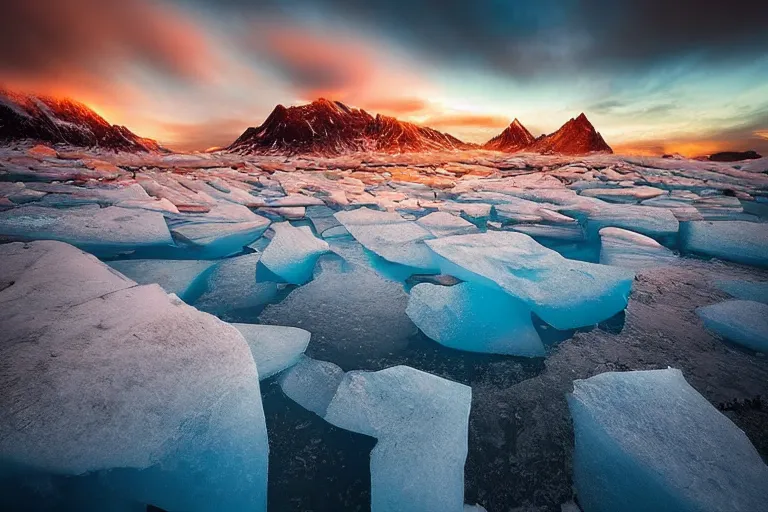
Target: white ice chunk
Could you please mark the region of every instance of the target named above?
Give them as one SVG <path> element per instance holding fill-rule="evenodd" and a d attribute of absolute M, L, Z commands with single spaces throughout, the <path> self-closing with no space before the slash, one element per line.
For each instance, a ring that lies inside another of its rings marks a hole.
<path fill-rule="evenodd" d="M 328 243 L 315 237 L 311 230 L 308 226 L 295 227 L 286 222 L 272 225 L 275 235 L 263 253 L 261 259 L 262 264 L 275 274 L 287 282 L 298 285 L 303 284 L 311 279 L 313 270 L 318 258 L 323 254 L 330 251 Z"/>
<path fill-rule="evenodd" d="M 626 307 L 633 280 L 633 273 L 619 268 L 566 259 L 556 252 L 541 245 L 528 236 L 521 233 L 490 231 L 483 234 L 458 236 L 429 240 L 425 243 L 440 257 L 438 261 L 442 273 L 502 290 L 525 303 L 543 320 L 559 330 L 592 325 L 611 317 Z"/>
<path fill-rule="evenodd" d="M 249 346 L 257 366 L 260 380 L 268 378 L 294 365 L 305 351 L 310 341 L 310 333 L 305 330 L 293 327 L 266 325 L 235 323 L 233 325 L 242 334 Z"/>
<path fill-rule="evenodd" d="M 753 301 L 741 300 L 731 300 L 699 308 L 695 311 L 703 320 L 706 327 L 724 338 L 759 352 L 768 352 L 768 304 Z"/>
<path fill-rule="evenodd" d="M 658 188 L 647 186 L 635 186 L 623 188 L 592 188 L 582 191 L 581 195 L 588 197 L 595 197 L 606 201 L 618 203 L 637 203 L 644 200 L 648 200 L 657 197 L 667 195 L 668 192 Z"/>
<path fill-rule="evenodd" d="M 124 260 L 108 262 L 108 265 L 133 280 L 140 284 L 159 284 L 167 293 L 173 293 L 186 302 L 190 303 L 203 291 L 205 284 L 206 271 L 216 262 L 205 260 L 166 260 L 138 259 L 136 260 Z"/>
<path fill-rule="evenodd" d="M 35 206 L 23 206 L 18 208 L 0 212 L 0 235 L 25 240 L 47 239 L 67 242 L 99 256 L 109 256 L 142 248 L 163 247 L 172 246 L 173 242 L 164 218 L 160 213 L 116 207 L 101 208 L 94 206 L 60 209 Z"/>
<path fill-rule="evenodd" d="M 4 361 L 0 384 L 0 468 L 16 467 L 23 472 L 66 476 L 94 472 L 105 490 L 120 498 L 172 510 L 266 510 L 268 437 L 261 403 L 257 369 L 243 336 L 233 327 L 187 305 L 156 285 L 140 286 L 68 244 L 49 241 L 0 245 L 0 280 L 7 284 L 0 292 L 0 360 Z M 14 478 L 5 470 L 3 478 Z"/>
<path fill-rule="evenodd" d="M 560 211 L 567 215 L 586 218 L 588 231 L 592 237 L 597 237 L 599 230 L 605 227 L 616 227 L 644 234 L 656 238 L 662 238 L 676 235 L 679 229 L 679 222 L 669 209 L 635 205 L 619 205 L 607 203 L 596 199 L 581 197 L 577 203 L 562 207 Z"/>
<path fill-rule="evenodd" d="M 474 233 L 478 232 L 477 226 L 457 216 L 444 212 L 435 212 L 421 218 L 416 221 L 419 225 L 425 228 L 435 236 L 438 237 Z"/>
<path fill-rule="evenodd" d="M 768 266 L 768 223 L 757 223 L 742 221 L 698 221 L 684 223 L 681 232 L 681 241 L 683 248 L 687 251 L 745 264 L 760 266 Z"/>
<path fill-rule="evenodd" d="M 243 311 L 256 311 L 274 298 L 277 293 L 277 285 L 273 282 L 259 280 L 257 274 L 258 264 L 260 260 L 260 253 L 254 253 L 220 261 L 207 274 L 207 280 L 205 291 L 193 304 L 198 309 L 224 317 L 229 317 Z"/>
<path fill-rule="evenodd" d="M 499 290 L 468 282 L 451 286 L 442 286 L 426 283 L 420 284 L 412 288 L 406 312 L 413 322 L 430 338 L 448 347 L 467 351 L 535 357 L 544 356 L 544 347 L 532 323 L 530 308 L 520 301 Z"/>
<path fill-rule="evenodd" d="M 324 417 L 328 408 L 344 375 L 344 371 L 338 366 L 329 362 L 312 359 L 302 354 L 296 363 L 278 377 L 281 388 L 287 396 L 306 409 Z"/>
<path fill-rule="evenodd" d="M 243 248 L 261 236 L 270 224 L 269 220 L 253 213 L 247 207 L 231 203 L 227 203 L 212 208 L 210 212 L 204 215 L 192 216 L 184 216 L 181 224 L 174 225 L 171 230 L 179 243 L 187 244 L 196 251 L 195 255 L 202 259 L 214 259 L 233 255 L 242 252 Z"/>
<path fill-rule="evenodd" d="M 768 282 L 753 282 L 737 280 L 731 280 L 727 281 L 721 281 L 716 283 L 717 287 L 737 299 L 760 302 L 768 304 Z"/>
<path fill-rule="evenodd" d="M 675 256 L 673 252 L 653 239 L 641 234 L 619 228 L 608 227 L 600 230 L 600 264 L 623 267 L 633 270 L 637 270 L 666 265 L 675 262 Z"/>
<path fill-rule="evenodd" d="M 397 366 L 376 372 L 353 371 L 345 374 L 324 418 L 335 426 L 377 438 L 378 442 L 371 453 L 371 512 L 393 511 L 406 512 L 462 512 L 464 505 L 464 465 L 467 453 L 468 424 L 471 401 L 471 388 L 406 366 Z"/>
<path fill-rule="evenodd" d="M 586 380 L 574 380 L 574 392 L 567 397 L 575 429 L 574 479 L 579 503 L 586 512 L 641 512 L 652 511 L 697 512 L 744 512 L 762 510 L 768 502 L 768 468 L 745 434 L 686 382 L 678 369 L 603 373 Z"/>
<path fill-rule="evenodd" d="M 434 237 L 428 230 L 416 223 L 405 219 L 396 213 L 382 212 L 363 207 L 355 210 L 337 212 L 335 216 L 347 229 L 357 241 L 370 251 L 391 262 L 425 270 L 434 268 L 430 252 L 423 242 Z"/>

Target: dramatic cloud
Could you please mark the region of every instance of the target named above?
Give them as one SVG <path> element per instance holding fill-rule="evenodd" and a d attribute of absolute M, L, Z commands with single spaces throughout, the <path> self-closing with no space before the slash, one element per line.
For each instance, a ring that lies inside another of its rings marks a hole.
<path fill-rule="evenodd" d="M 122 0 L 118 2 L 95 0 L 4 0 L 0 20 L 0 72 L 5 80 L 27 81 L 60 79 L 72 74 L 101 78 L 101 74 L 114 70 L 116 64 L 128 62 L 146 67 L 174 77 L 208 79 L 215 57 L 200 30 L 182 10 L 147 0 Z"/>

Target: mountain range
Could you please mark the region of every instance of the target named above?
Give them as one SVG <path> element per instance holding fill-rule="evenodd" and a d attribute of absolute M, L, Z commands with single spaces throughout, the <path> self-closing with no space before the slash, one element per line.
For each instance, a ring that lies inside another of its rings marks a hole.
<path fill-rule="evenodd" d="M 286 107 L 279 104 L 259 127 L 248 127 L 233 143 L 223 150 L 243 154 L 261 154 L 333 156 L 361 152 L 406 153 L 413 152 L 482 149 L 514 153 L 519 151 L 576 155 L 612 151 L 584 114 L 570 120 L 554 133 L 536 138 L 516 119 L 501 133 L 482 145 L 463 142 L 447 133 L 382 115 L 373 116 L 364 110 L 350 107 L 340 102 L 322 98 L 306 105 Z M 0 141 L 28 140 L 118 151 L 134 151 L 143 152 L 164 150 L 156 141 L 138 136 L 124 126 L 112 125 L 87 106 L 74 100 L 15 93 L 0 89 Z"/>
<path fill-rule="evenodd" d="M 116 151 L 148 152 L 162 149 L 156 141 L 138 136 L 124 126 L 112 125 L 87 106 L 74 100 L 18 93 L 0 89 L 0 141 L 30 140 L 55 144 L 60 143 L 79 147 L 100 148 Z"/>

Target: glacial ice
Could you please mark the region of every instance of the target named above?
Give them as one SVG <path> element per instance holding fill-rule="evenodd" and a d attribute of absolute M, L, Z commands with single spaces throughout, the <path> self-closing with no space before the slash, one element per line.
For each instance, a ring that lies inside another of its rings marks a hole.
<path fill-rule="evenodd" d="M 236 317 L 241 313 L 250 313 L 255 312 L 268 303 L 277 295 L 278 291 L 276 283 L 260 279 L 260 273 L 257 267 L 261 256 L 258 252 L 246 255 L 225 259 L 219 262 L 206 273 L 205 291 L 192 304 L 198 309 L 218 316 L 230 318 Z"/>
<path fill-rule="evenodd" d="M 759 352 L 768 352 L 768 304 L 745 300 L 731 300 L 699 308 L 695 311 L 703 320 L 706 327 L 728 340 Z"/>
<path fill-rule="evenodd" d="M 686 382 L 678 369 L 603 373 L 588 379 L 574 381 L 574 392 L 567 397 L 575 432 L 574 479 L 579 503 L 588 512 L 644 512 L 648 511 L 689 512 L 744 512 L 762 510 L 768 502 L 768 468 L 745 434 Z"/>
<path fill-rule="evenodd" d="M 329 362 L 316 360 L 300 354 L 298 362 L 282 373 L 278 378 L 281 388 L 286 395 L 304 408 L 324 418 L 328 408 L 344 375 L 344 371 L 338 366 Z"/>
<path fill-rule="evenodd" d="M 729 280 L 715 283 L 717 287 L 728 294 L 737 299 L 760 302 L 768 304 L 768 282 L 754 282 L 738 280 Z"/>
<path fill-rule="evenodd" d="M 666 239 L 677 235 L 679 228 L 679 222 L 669 209 L 648 206 L 611 204 L 592 198 L 580 197 L 578 202 L 563 207 L 559 210 L 566 215 L 585 219 L 588 233 L 592 238 L 597 238 L 599 231 L 605 227 L 615 227 L 637 232 L 658 239 Z"/>
<path fill-rule="evenodd" d="M 653 239 L 641 234 L 619 228 L 608 227 L 600 230 L 600 264 L 623 267 L 634 271 L 669 264 L 675 262 L 675 256 L 673 252 Z"/>
<path fill-rule="evenodd" d="M 419 225 L 425 228 L 436 237 L 475 233 L 478 232 L 477 227 L 471 223 L 457 216 L 444 212 L 435 212 L 421 218 L 416 221 Z"/>
<path fill-rule="evenodd" d="M 434 237 L 431 232 L 414 222 L 405 219 L 396 213 L 375 211 L 364 207 L 359 209 L 337 212 L 335 216 L 361 245 L 372 252 L 391 262 L 422 270 L 429 270 L 434 267 L 430 252 L 423 242 Z"/>
<path fill-rule="evenodd" d="M 328 243 L 315 237 L 311 230 L 308 226 L 295 227 L 286 222 L 281 223 L 273 224 L 271 228 L 275 234 L 261 256 L 261 263 L 276 275 L 288 283 L 300 285 L 305 283 L 311 279 L 316 260 L 323 254 L 330 251 Z"/>
<path fill-rule="evenodd" d="M 206 271 L 216 263 L 208 260 L 176 260 L 154 259 L 137 259 L 135 260 L 125 260 L 109 261 L 108 265 L 139 284 L 159 284 L 167 293 L 173 293 L 186 302 L 191 303 L 204 291 Z"/>
<path fill-rule="evenodd" d="M 464 280 L 503 290 L 526 304 L 543 320 L 557 329 L 567 329 L 593 325 L 614 315 L 626 307 L 633 280 L 633 273 L 624 269 L 566 259 L 556 252 L 541 245 L 528 236 L 521 233 L 490 231 L 484 234 L 464 235 L 429 240 L 425 242 L 435 254 L 442 273 L 449 274 Z"/>
<path fill-rule="evenodd" d="M 73 477 L 89 472 L 98 477 L 93 493 L 108 493 L 103 502 L 152 504 L 167 510 L 265 510 L 268 448 L 265 421 L 260 399 L 258 373 L 245 340 L 235 328 L 188 306 L 156 285 L 139 286 L 87 254 L 59 241 L 0 244 L 0 282 L 7 284 L 0 292 L 0 325 L 0 358 L 5 362 L 0 377 L 0 458 L 5 484 L 33 473 Z M 29 508 L 30 503 L 14 504 L 12 496 L 4 496 L 6 507 Z M 81 503 L 70 503 L 70 510 L 80 509 Z M 81 480 L 70 478 L 73 486 Z"/>
<path fill-rule="evenodd" d="M 413 322 L 430 338 L 446 346 L 459 350 L 533 357 L 543 356 L 545 352 L 539 336 L 532 323 L 530 307 L 500 290 L 469 282 L 465 282 L 452 286 L 443 286 L 427 283 L 419 284 L 411 289 L 406 312 Z"/>
<path fill-rule="evenodd" d="M 160 213 L 116 207 L 101 208 L 94 206 L 60 209 L 35 206 L 25 206 L 0 212 L 0 236 L 24 240 L 56 240 L 69 243 L 98 256 L 112 256 L 142 248 L 160 248 L 172 246 L 173 242 L 164 218 Z"/>
<path fill-rule="evenodd" d="M 462 512 L 464 505 L 464 465 L 467 453 L 468 424 L 471 401 L 471 388 L 406 366 L 396 366 L 375 372 L 353 371 L 345 374 L 326 412 L 325 419 L 333 425 L 377 438 L 378 442 L 371 453 L 371 512 L 391 511 L 408 512 Z"/>
<path fill-rule="evenodd" d="M 194 256 L 199 259 L 213 259 L 225 257 L 241 253 L 243 248 L 261 236 L 270 224 L 269 220 L 254 213 L 244 206 L 232 204 L 214 206 L 207 214 L 195 216 L 187 216 L 179 223 L 172 225 L 171 230 L 178 244 L 187 246 L 194 251 Z"/>
<path fill-rule="evenodd" d="M 681 230 L 681 244 L 685 251 L 750 265 L 761 266 L 768 266 L 768 223 L 757 223 L 742 221 L 698 221 L 683 223 Z"/>
<path fill-rule="evenodd" d="M 254 324 L 234 323 L 233 326 L 242 334 L 249 346 L 258 370 L 260 380 L 266 379 L 290 367 L 296 363 L 305 351 L 310 341 L 310 333 L 305 330 L 293 327 Z"/>

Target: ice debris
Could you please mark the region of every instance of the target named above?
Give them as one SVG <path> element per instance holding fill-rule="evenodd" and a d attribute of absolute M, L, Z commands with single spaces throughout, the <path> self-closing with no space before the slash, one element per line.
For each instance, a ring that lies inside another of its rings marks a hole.
<path fill-rule="evenodd" d="M 626 307 L 634 276 L 632 272 L 620 268 L 566 259 L 558 253 L 539 244 L 528 236 L 521 233 L 490 231 L 482 234 L 466 235 L 427 240 L 426 244 L 438 256 L 437 261 L 442 273 L 453 275 L 463 280 L 502 290 L 524 303 L 543 320 L 557 329 L 566 329 L 592 325 L 611 317 Z"/>
<path fill-rule="evenodd" d="M 291 367 L 282 373 L 278 378 L 281 388 L 287 396 L 306 409 L 324 417 L 328 408 L 344 375 L 344 371 L 338 366 L 329 362 L 316 360 L 300 354 L 298 361 Z"/>
<path fill-rule="evenodd" d="M 768 468 L 745 434 L 686 382 L 678 369 L 603 373 L 588 379 L 574 381 L 574 392 L 567 397 L 575 429 L 574 480 L 579 503 L 586 512 L 642 512 L 646 511 L 693 512 L 744 512 L 762 510 L 768 502 Z"/>
<path fill-rule="evenodd" d="M 406 366 L 396 366 L 375 372 L 353 371 L 345 374 L 326 412 L 325 419 L 333 425 L 377 438 L 378 442 L 371 453 L 371 512 L 393 511 L 406 512 L 462 512 L 464 507 L 464 465 L 467 453 L 468 424 L 471 401 L 471 388 Z"/>
<path fill-rule="evenodd" d="M 315 237 L 311 230 L 308 226 L 295 227 L 286 222 L 271 225 L 275 234 L 261 256 L 261 263 L 276 275 L 288 283 L 300 285 L 305 283 L 311 279 L 316 260 L 323 254 L 330 251 L 328 243 Z"/>
<path fill-rule="evenodd" d="M 108 265 L 139 284 L 159 284 L 167 293 L 173 293 L 186 302 L 191 304 L 204 290 L 207 272 L 216 262 L 205 260 L 175 260 L 155 259 L 111 260 Z"/>
<path fill-rule="evenodd" d="M 532 323 L 530 307 L 500 290 L 469 282 L 450 286 L 443 286 L 427 283 L 419 284 L 411 289 L 406 312 L 413 322 L 430 338 L 446 346 L 459 350 L 533 357 L 544 356 L 544 347 Z"/>
<path fill-rule="evenodd" d="M 731 300 L 699 308 L 695 311 L 703 320 L 706 327 L 728 340 L 739 344 L 756 351 L 768 353 L 768 304 L 753 301 L 741 300 Z"/>
<path fill-rule="evenodd" d="M 768 223 L 757 223 L 742 221 L 696 221 L 684 223 L 681 229 L 681 240 L 682 246 L 685 251 L 750 265 L 761 266 L 768 266 Z"/>
<path fill-rule="evenodd" d="M 236 323 L 232 325 L 242 334 L 249 346 L 257 366 L 260 380 L 268 378 L 290 367 L 296 363 L 305 351 L 310 341 L 310 333 L 305 330 L 293 327 L 266 325 Z"/>
<path fill-rule="evenodd" d="M 0 282 L 11 283 L 0 291 L 1 310 L 0 357 L 4 363 L 0 379 L 0 463 L 4 482 L 33 473 L 72 477 L 66 481 L 89 483 L 74 476 L 90 473 L 99 479 L 92 492 L 110 494 L 103 502 L 127 500 L 171 510 L 266 510 L 267 457 L 268 450 L 266 426 L 260 398 L 257 369 L 243 336 L 233 327 L 187 305 L 155 285 L 140 286 L 80 250 L 58 241 L 0 244 Z M 29 508 L 29 503 L 17 504 L 5 502 L 6 507 Z M 80 509 L 82 503 L 69 503 L 70 510 Z"/>
<path fill-rule="evenodd" d="M 768 282 L 754 282 L 738 280 L 729 280 L 727 281 L 720 281 L 716 283 L 717 287 L 728 294 L 737 299 L 760 302 L 768 304 Z"/>
<path fill-rule="evenodd" d="M 653 239 L 641 234 L 619 228 L 608 227 L 600 230 L 600 264 L 623 267 L 633 270 L 637 270 L 669 264 L 675 262 L 675 256 L 673 252 Z"/>

